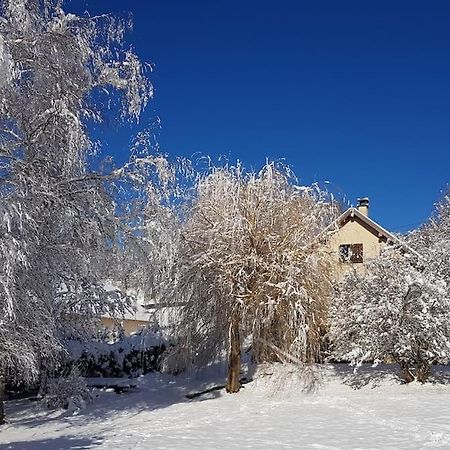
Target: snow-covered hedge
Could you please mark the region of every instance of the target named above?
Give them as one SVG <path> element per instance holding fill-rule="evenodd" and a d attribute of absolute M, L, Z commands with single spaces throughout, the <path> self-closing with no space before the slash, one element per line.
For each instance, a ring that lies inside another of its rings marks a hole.
<path fill-rule="evenodd" d="M 422 260 L 414 262 L 408 254 L 386 249 L 380 257 L 369 262 L 364 273 L 349 272 L 338 287 L 331 305 L 330 318 L 331 325 L 329 334 L 333 347 L 333 357 L 337 360 L 348 360 L 358 367 L 362 362 L 392 360 L 399 364 L 406 382 L 417 380 L 423 382 L 427 379 L 432 365 L 439 363 L 447 364 L 450 359 L 450 298 L 445 281 L 436 276 L 434 271 Z"/>
<path fill-rule="evenodd" d="M 100 341 L 80 341 L 76 340 L 68 341 L 67 346 L 70 359 L 69 366 L 75 365 L 80 368 L 81 375 L 89 377 L 94 377 L 98 376 L 107 377 L 115 377 L 134 376 L 160 370 L 160 362 L 161 356 L 168 346 L 168 342 L 160 334 L 144 329 L 138 333 L 128 336 L 119 336 L 114 342 Z"/>

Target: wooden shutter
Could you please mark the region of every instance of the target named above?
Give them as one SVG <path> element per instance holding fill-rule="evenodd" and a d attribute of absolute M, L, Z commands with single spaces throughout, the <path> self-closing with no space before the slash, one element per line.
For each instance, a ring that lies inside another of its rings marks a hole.
<path fill-rule="evenodd" d="M 362 242 L 357 244 L 352 244 L 351 246 L 351 250 L 350 261 L 354 263 L 362 263 L 363 261 L 363 246 Z"/>

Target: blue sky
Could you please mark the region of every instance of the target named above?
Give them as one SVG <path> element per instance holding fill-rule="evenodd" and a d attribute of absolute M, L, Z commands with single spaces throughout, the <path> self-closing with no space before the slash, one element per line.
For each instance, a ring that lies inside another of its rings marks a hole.
<path fill-rule="evenodd" d="M 144 115 L 143 125 L 158 116 L 161 120 L 159 142 L 162 150 L 172 156 L 194 154 L 227 155 L 231 160 L 240 159 L 248 166 L 258 169 L 267 157 L 274 159 L 285 158 L 303 183 L 331 181 L 331 189 L 346 195 L 353 203 L 358 196 L 369 196 L 371 200 L 371 217 L 392 231 L 405 231 L 424 221 L 450 177 L 450 2 L 444 1 L 295 1 L 244 1 L 130 0 L 126 1 L 72 0 L 65 5 L 68 11 L 111 12 L 123 16 L 132 12 L 135 27 L 127 39 L 141 58 L 155 65 L 151 78 L 156 94 Z M 114 125 L 102 131 L 106 147 L 119 160 L 125 158 L 132 131 L 127 125 L 119 129 Z"/>

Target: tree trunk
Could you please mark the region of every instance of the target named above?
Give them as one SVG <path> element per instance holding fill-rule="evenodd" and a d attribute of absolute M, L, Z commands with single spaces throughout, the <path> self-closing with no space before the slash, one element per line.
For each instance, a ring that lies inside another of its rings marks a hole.
<path fill-rule="evenodd" d="M 430 373 L 430 366 L 426 363 L 422 362 L 417 365 L 416 372 L 417 381 L 422 382 L 420 383 L 425 383 Z"/>
<path fill-rule="evenodd" d="M 401 363 L 399 363 L 400 365 L 401 370 L 403 378 L 405 382 L 405 383 L 409 383 L 413 381 L 414 381 L 415 378 L 413 373 L 407 364 Z"/>
<path fill-rule="evenodd" d="M 6 375 L 4 369 L 4 368 L 0 362 L 0 425 L 4 424 L 6 423 L 6 419 L 4 407 L 6 380 Z"/>
<path fill-rule="evenodd" d="M 241 354 L 240 331 L 239 332 L 240 320 L 240 316 L 239 312 L 233 312 L 229 325 L 229 340 L 228 363 L 228 377 L 226 387 L 226 391 L 229 393 L 237 393 L 240 389 L 240 382 Z"/>

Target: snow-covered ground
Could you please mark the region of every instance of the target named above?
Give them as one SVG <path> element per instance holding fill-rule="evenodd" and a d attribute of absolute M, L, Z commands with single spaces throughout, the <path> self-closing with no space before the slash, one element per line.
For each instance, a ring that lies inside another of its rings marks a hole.
<path fill-rule="evenodd" d="M 325 367 L 322 384 L 316 392 L 306 393 L 294 375 L 281 383 L 275 375 L 269 375 L 273 370 L 268 368 L 238 394 L 228 395 L 221 391 L 215 391 L 192 400 L 185 399 L 185 394 L 204 388 L 219 376 L 219 368 L 213 368 L 194 377 L 151 374 L 139 379 L 137 390 L 123 394 L 101 392 L 95 401 L 77 415 L 58 412 L 47 412 L 27 400 L 8 402 L 9 424 L 0 430 L 0 449 L 30 449 L 34 450 L 73 449 L 248 449 L 393 449 L 450 448 L 450 394 L 449 373 L 443 370 L 439 383 L 400 385 L 394 374 L 394 368 L 364 368 L 358 377 L 352 377 L 346 365 Z"/>

